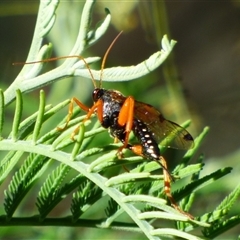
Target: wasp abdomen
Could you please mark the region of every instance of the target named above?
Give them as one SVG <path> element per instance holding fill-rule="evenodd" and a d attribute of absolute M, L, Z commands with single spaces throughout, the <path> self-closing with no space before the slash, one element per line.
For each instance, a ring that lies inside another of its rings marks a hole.
<path fill-rule="evenodd" d="M 152 132 L 148 129 L 147 125 L 145 124 L 141 121 L 137 119 L 134 119 L 133 130 L 135 136 L 137 137 L 141 144 L 143 149 L 141 150 L 143 151 L 142 154 L 143 155 L 147 158 L 149 158 L 155 160 L 159 160 L 160 156 L 160 150 L 158 146 L 157 142 L 154 137 Z"/>

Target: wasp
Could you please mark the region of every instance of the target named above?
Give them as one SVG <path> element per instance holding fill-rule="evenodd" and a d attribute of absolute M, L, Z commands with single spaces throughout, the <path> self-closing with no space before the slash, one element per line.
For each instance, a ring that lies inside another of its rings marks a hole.
<path fill-rule="evenodd" d="M 163 141 L 169 142 L 167 147 L 173 147 L 186 150 L 194 146 L 194 141 L 189 132 L 176 123 L 168 120 L 155 108 L 149 104 L 135 100 L 133 96 L 125 96 L 120 92 L 116 90 L 110 90 L 102 88 L 102 75 L 106 59 L 109 52 L 115 42 L 121 33 L 113 40 L 113 41 L 106 52 L 102 61 L 99 87 L 96 83 L 88 65 L 82 57 L 80 57 L 85 63 L 89 70 L 94 87 L 92 94 L 92 98 L 94 103 L 92 107 L 88 107 L 74 97 L 71 99 L 68 116 L 64 129 L 70 120 L 73 112 L 73 104 L 75 103 L 82 109 L 88 113 L 84 121 L 88 120 L 95 113 L 103 128 L 109 129 L 110 135 L 117 140 L 119 140 L 123 145 L 118 149 L 117 154 L 119 158 L 123 157 L 122 150 L 128 149 L 140 156 L 149 160 L 153 160 L 160 164 L 163 169 L 164 183 L 164 191 L 170 201 L 172 206 L 180 212 L 191 218 L 194 218 L 192 216 L 181 209 L 175 201 L 171 193 L 171 182 L 173 179 L 168 169 L 166 161 L 162 155 L 158 144 Z M 129 137 L 132 131 L 139 143 L 137 144 L 130 144 Z M 72 134 L 71 138 L 73 139 L 79 128 L 79 126 Z"/>
<path fill-rule="evenodd" d="M 183 211 L 175 201 L 171 193 L 171 183 L 174 179 L 170 173 L 165 159 L 161 154 L 159 143 L 168 147 L 186 150 L 191 148 L 194 146 L 194 142 L 193 138 L 189 132 L 176 123 L 164 118 L 163 114 L 151 105 L 146 103 L 135 100 L 133 96 L 126 97 L 120 92 L 116 90 L 109 90 L 102 88 L 102 75 L 107 56 L 110 50 L 122 32 L 120 32 L 110 45 L 105 54 L 102 61 L 99 86 L 98 87 L 88 64 L 82 56 L 66 56 L 47 59 L 40 61 L 24 63 L 16 63 L 13 65 L 24 64 L 29 64 L 53 61 L 60 59 L 71 58 L 79 58 L 84 62 L 89 71 L 94 87 L 92 94 L 92 98 L 94 103 L 90 108 L 85 105 L 74 96 L 71 100 L 69 106 L 68 115 L 64 128 L 57 127 L 58 130 L 62 130 L 66 129 L 73 113 L 73 106 L 75 102 L 81 109 L 87 112 L 84 122 L 90 119 L 93 114 L 96 114 L 98 119 L 103 127 L 109 130 L 110 135 L 116 140 L 120 141 L 124 144 L 118 149 L 117 154 L 119 158 L 123 158 L 122 150 L 128 149 L 137 155 L 147 159 L 156 161 L 163 168 L 164 184 L 164 191 L 170 201 L 172 206 L 178 211 L 192 219 L 193 217 L 188 213 Z M 139 144 L 131 144 L 129 140 L 130 134 L 132 132 L 138 140 Z M 72 133 L 71 137 L 73 140 L 79 129 L 79 125 Z"/>

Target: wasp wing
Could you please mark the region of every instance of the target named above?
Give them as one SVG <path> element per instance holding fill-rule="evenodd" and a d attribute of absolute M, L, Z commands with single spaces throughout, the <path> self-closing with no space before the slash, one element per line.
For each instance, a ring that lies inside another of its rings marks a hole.
<path fill-rule="evenodd" d="M 139 120 L 143 122 L 149 129 L 152 133 L 156 141 L 162 145 L 162 146 L 180 149 L 188 149 L 194 146 L 194 142 L 192 136 L 184 128 L 173 122 L 165 119 L 161 113 L 157 109 L 150 105 L 142 102 L 135 101 L 134 112 L 134 117 Z"/>

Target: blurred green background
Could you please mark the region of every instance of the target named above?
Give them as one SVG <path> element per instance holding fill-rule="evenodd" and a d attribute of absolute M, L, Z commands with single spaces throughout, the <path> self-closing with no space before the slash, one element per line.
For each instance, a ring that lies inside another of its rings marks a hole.
<path fill-rule="evenodd" d="M 196 137 L 206 125 L 210 126 L 210 132 L 200 151 L 205 154 L 205 174 L 222 167 L 229 166 L 233 167 L 232 175 L 224 179 L 224 184 L 219 185 L 219 189 L 208 189 L 212 194 L 217 193 L 216 202 L 235 187 L 235 183 L 239 178 L 240 167 L 239 160 L 240 155 L 239 146 L 240 129 L 239 125 L 240 115 L 240 3 L 233 1 L 203 1 L 199 2 L 179 1 L 169 1 L 163 2 L 157 1 L 97 1 L 93 16 L 93 27 L 100 20 L 104 18 L 104 8 L 108 7 L 112 15 L 112 24 L 106 35 L 92 47 L 85 52 L 84 56 L 103 56 L 106 50 L 119 31 L 124 31 L 109 54 L 105 67 L 135 65 L 146 59 L 160 48 L 160 40 L 165 33 L 169 34 L 169 38 L 179 41 L 174 49 L 174 53 L 163 66 L 146 76 L 135 81 L 119 83 L 103 83 L 104 88 L 116 89 L 127 95 L 133 95 L 137 100 L 146 102 L 160 109 L 167 119 L 180 123 L 192 118 L 192 124 L 189 130 Z M 12 66 L 13 62 L 25 61 L 29 49 L 34 29 L 39 1 L 31 1 L 0 1 L 0 86 L 4 91 L 17 75 L 21 67 Z M 53 42 L 54 50 L 54 56 L 68 55 L 75 41 L 78 31 L 80 15 L 84 1 L 64 1 L 58 6 L 56 23 L 45 42 Z M 36 228 L 28 229 L 19 227 L 14 229 L 21 238 L 78 239 L 146 239 L 142 236 L 133 234 L 113 232 L 103 230 L 59 228 Z M 91 107 L 91 93 L 93 89 L 92 82 L 86 79 L 65 79 L 45 88 L 47 95 L 47 103 L 56 104 L 74 96 Z M 25 117 L 37 110 L 38 102 L 38 91 L 25 95 L 30 106 L 24 108 Z M 0 236 L 9 236 L 15 240 L 12 228 L 1 228 Z M 93 68 L 100 69 L 100 63 Z M 48 64 L 53 67 L 59 63 Z M 233 229 L 233 234 L 240 231 Z M 11 113 L 7 116 L 11 119 Z"/>

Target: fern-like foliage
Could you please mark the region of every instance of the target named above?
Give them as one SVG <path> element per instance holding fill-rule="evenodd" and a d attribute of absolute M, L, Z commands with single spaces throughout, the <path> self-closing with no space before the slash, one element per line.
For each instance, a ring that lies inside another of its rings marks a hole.
<path fill-rule="evenodd" d="M 3 205 L 5 213 L 0 216 L 0 226 L 18 225 L 47 226 L 77 226 L 105 228 L 131 231 L 143 233 L 148 239 L 160 239 L 166 237 L 176 237 L 186 239 L 211 239 L 239 224 L 240 219 L 239 212 L 231 215 L 230 211 L 239 196 L 240 190 L 240 185 L 222 201 L 219 206 L 207 213 L 203 211 L 195 211 L 200 215 L 193 220 L 175 210 L 168 204 L 163 191 L 163 176 L 159 174 L 161 170 L 159 165 L 155 162 L 144 160 L 138 156 L 127 156 L 119 162 L 116 155 L 119 144 L 112 144 L 102 141 L 101 145 L 95 143 L 95 139 L 106 131 L 97 123 L 92 126 L 87 126 L 90 122 L 81 122 L 86 116 L 78 116 L 79 110 L 74 111 L 73 117 L 64 131 L 58 130 L 64 125 L 65 119 L 50 129 L 47 123 L 59 114 L 60 110 L 68 105 L 69 99 L 54 106 L 46 105 L 45 93 L 40 90 L 39 107 L 37 112 L 22 121 L 22 115 L 24 104 L 22 94 L 53 82 L 67 76 L 89 76 L 89 71 L 81 60 L 71 58 L 66 60 L 61 66 L 46 73 L 40 74 L 42 64 L 25 65 L 16 80 L 5 92 L 0 94 L 0 128 L 2 137 L 0 143 L 1 158 L 0 167 L 0 182 L 4 189 L 5 196 Z M 177 189 L 173 193 L 174 198 L 180 202 L 182 209 L 194 213 L 196 192 L 231 172 L 230 168 L 221 169 L 203 177 L 200 174 L 203 167 L 203 156 L 199 156 L 197 164 L 189 164 L 196 154 L 209 129 L 206 127 L 195 140 L 195 147 L 185 154 L 173 172 Z M 169 41 L 165 35 L 162 41 L 162 50 L 154 54 L 147 60 L 135 66 L 127 67 L 117 67 L 104 70 L 103 80 L 130 80 L 145 74 L 159 66 L 171 52 L 175 42 Z M 40 60 L 50 53 L 49 46 L 41 47 L 42 41 L 53 25 L 58 1 L 41 1 L 38 19 L 33 41 L 27 61 Z M 95 30 L 90 30 L 91 11 L 94 1 L 87 0 L 83 9 L 80 25 L 79 35 L 70 55 L 80 55 L 85 48 L 90 46 L 98 40 L 105 32 L 110 22 L 110 12 L 106 10 L 107 16 L 104 22 Z M 3 135 L 6 106 L 16 98 L 15 111 L 10 134 Z M 23 214 L 21 210 L 28 198 L 37 205 L 33 212 Z M 64 218 L 58 215 L 53 218 L 49 216 L 61 202 L 66 206 Z M 70 137 L 72 132 L 80 122 L 79 132 L 73 141 Z M 190 232 L 197 229 L 202 230 L 202 234 L 197 236 Z M 177 185 L 181 179 L 188 179 L 181 188 Z M 132 168 L 129 172 L 123 170 L 122 166 L 126 166 L 131 164 Z M 87 63 L 97 61 L 97 57 L 86 58 Z M 100 72 L 92 70 L 94 77 L 99 80 Z M 97 215 L 88 214 L 92 208 L 97 209 Z M 126 221 L 119 220 L 125 215 Z M 187 128 L 189 122 L 182 125 Z M 31 192 L 38 192 L 34 197 Z M 167 149 L 162 149 L 163 154 Z M 172 222 L 176 223 L 174 228 Z"/>
<path fill-rule="evenodd" d="M 72 203 L 71 206 L 71 210 L 73 217 L 73 222 L 75 222 L 80 218 L 82 214 L 88 210 L 91 206 L 102 198 L 102 190 L 92 182 L 86 179 L 80 184 L 78 184 L 78 189 L 73 195 Z"/>
<path fill-rule="evenodd" d="M 23 199 L 27 193 L 31 188 L 36 180 L 41 176 L 43 171 L 47 169 L 46 168 L 48 164 L 48 158 L 45 157 L 40 155 L 29 154 L 29 155 L 24 162 L 20 168 L 14 175 L 9 185 L 8 186 L 8 191 L 5 191 L 5 204 L 4 202 L 5 209 L 7 216 L 8 219 L 11 218 L 14 212 Z"/>

